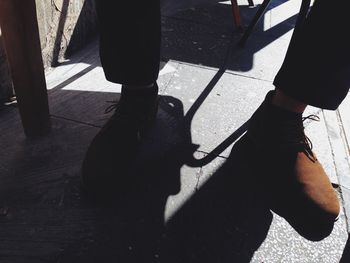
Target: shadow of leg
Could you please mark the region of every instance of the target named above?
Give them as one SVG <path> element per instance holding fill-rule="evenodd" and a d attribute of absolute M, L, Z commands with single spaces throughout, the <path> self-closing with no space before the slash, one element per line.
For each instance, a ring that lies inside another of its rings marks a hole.
<path fill-rule="evenodd" d="M 167 224 L 163 242 L 162 262 L 250 262 L 254 253 L 265 239 L 272 220 L 272 215 L 267 207 L 262 202 L 252 186 L 253 182 L 250 172 L 250 165 L 247 161 L 248 153 L 245 149 L 234 147 L 229 158 L 226 162 L 193 197 L 182 208 Z"/>

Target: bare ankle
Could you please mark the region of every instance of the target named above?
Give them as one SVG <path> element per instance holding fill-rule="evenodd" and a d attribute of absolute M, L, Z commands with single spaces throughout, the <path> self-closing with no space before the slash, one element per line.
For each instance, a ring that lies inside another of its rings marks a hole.
<path fill-rule="evenodd" d="M 299 113 L 303 113 L 305 109 L 307 106 L 308 105 L 295 99 L 286 95 L 286 94 L 281 91 L 277 89 L 274 96 L 273 95 L 272 101 L 271 103 L 276 106 L 289 111 Z"/>

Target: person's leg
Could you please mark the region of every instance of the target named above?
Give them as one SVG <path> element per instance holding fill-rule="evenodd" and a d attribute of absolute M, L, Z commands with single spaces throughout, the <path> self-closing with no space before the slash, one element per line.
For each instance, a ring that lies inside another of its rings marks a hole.
<path fill-rule="evenodd" d="M 341 0 L 336 0 L 331 2 L 324 0 L 316 0 L 306 20 L 298 30 L 290 44 L 284 62 L 274 80 L 274 84 L 277 90 L 299 102 L 321 108 L 333 110 L 337 108 L 345 97 L 349 90 L 350 84 L 350 40 L 346 33 L 349 31 L 349 21 L 347 11 L 350 5 L 347 1 Z"/>
<path fill-rule="evenodd" d="M 91 142 L 84 159 L 82 169 L 82 184 L 86 192 L 105 199 L 127 188 L 134 179 L 128 178 L 128 174 L 140 143 L 149 128 L 155 121 L 158 103 L 158 87 L 156 82 L 159 70 L 160 50 L 160 0 L 136 1 L 126 1 L 96 0 L 96 8 L 99 20 L 100 36 L 100 58 L 106 79 L 112 82 L 122 84 L 122 88 L 120 100 L 109 108 L 116 111 Z"/>
<path fill-rule="evenodd" d="M 329 234 L 338 215 L 340 209 L 337 196 L 324 170 L 312 150 L 312 144 L 304 133 L 303 120 L 317 118 L 317 116 L 303 118 L 303 113 L 308 104 L 326 109 L 336 109 L 347 94 L 350 84 L 350 44 L 345 33 L 348 28 L 346 12 L 344 7 L 345 1 L 339 1 L 316 0 L 314 5 L 306 20 L 297 30 L 292 39 L 283 64 L 274 81 L 275 91 L 270 91 L 262 104 L 250 120 L 249 127 L 244 140 L 254 146 L 261 159 L 260 163 L 264 168 L 264 174 L 260 177 L 271 202 L 271 207 L 274 211 L 283 216 L 302 234 L 307 238 L 317 240 L 323 238 Z"/>
<path fill-rule="evenodd" d="M 140 86 L 152 84 L 157 80 L 159 68 L 160 50 L 160 5 L 159 0 L 137 1 L 123 1 L 95 0 L 100 27 L 100 57 L 103 69 L 105 73 L 106 79 L 112 82 L 130 86 Z"/>

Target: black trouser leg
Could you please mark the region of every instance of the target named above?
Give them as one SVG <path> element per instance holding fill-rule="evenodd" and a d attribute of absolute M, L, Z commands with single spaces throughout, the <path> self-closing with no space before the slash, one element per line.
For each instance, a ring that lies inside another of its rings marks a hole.
<path fill-rule="evenodd" d="M 128 0 L 124 1 L 120 0 L 95 0 L 100 27 L 100 57 L 106 78 L 109 81 L 126 85 L 148 85 L 154 83 L 157 79 L 159 70 L 160 50 L 160 5 L 159 0 L 151 0 L 143 1 L 139 0 L 133 1 Z"/>
<path fill-rule="evenodd" d="M 323 0 L 316 0 L 306 20 L 298 30 L 290 44 L 285 59 L 281 68 L 275 78 L 274 85 L 286 94 L 307 104 L 325 109 L 336 109 L 348 93 L 350 85 L 350 43 L 349 36 L 350 30 L 349 1 L 343 0 L 335 0 L 331 1 Z"/>

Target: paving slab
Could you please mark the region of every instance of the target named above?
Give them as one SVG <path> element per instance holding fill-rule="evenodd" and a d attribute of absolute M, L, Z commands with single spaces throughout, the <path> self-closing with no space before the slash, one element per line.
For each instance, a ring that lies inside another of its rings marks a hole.
<path fill-rule="evenodd" d="M 341 123 L 343 129 L 342 129 L 344 133 L 344 139 L 346 140 L 348 151 L 348 157 L 350 153 L 349 149 L 350 139 L 350 98 L 349 94 L 348 94 L 339 107 L 338 111 L 339 115 L 339 120 Z"/>
<path fill-rule="evenodd" d="M 227 73 L 222 73 L 216 70 L 202 68 L 192 65 L 180 64 L 176 73 L 166 89 L 164 94 L 171 95 L 182 101 L 184 109 L 185 115 L 191 116 L 191 123 L 190 123 L 192 139 L 193 143 L 201 145 L 198 150 L 208 153 L 217 147 L 222 142 L 243 125 L 250 117 L 263 100 L 268 90 L 273 88 L 271 83 Z M 229 149 L 226 149 L 222 156 L 228 156 Z M 198 110 L 193 112 L 194 108 Z"/>
<path fill-rule="evenodd" d="M 177 212 L 181 210 L 182 206 L 194 195 L 197 187 L 200 174 L 200 167 L 190 167 L 186 165 L 181 167 L 180 173 L 181 175 L 180 179 L 181 189 L 177 194 L 168 197 L 164 213 L 164 219 L 167 223 Z"/>
<path fill-rule="evenodd" d="M 266 35 L 259 35 L 253 34 L 244 48 L 242 48 L 237 46 L 238 42 L 234 42 L 231 47 L 231 54 L 228 60 L 226 67 L 231 72 L 241 75 L 271 82 L 274 78 L 282 64 L 289 42 L 288 40 L 278 38 Z"/>
<path fill-rule="evenodd" d="M 163 241 L 165 262 L 183 262 L 187 260 L 191 262 L 250 262 L 253 255 L 265 238 L 272 219 L 272 214 L 259 200 L 249 184 L 248 178 L 240 162 L 225 162 L 222 157 L 202 166 L 199 176 L 200 180 L 196 192 L 171 219 L 166 225 L 165 236 Z"/>
<path fill-rule="evenodd" d="M 268 13 L 270 13 L 270 27 L 266 27 L 265 34 L 275 34 L 279 36 L 279 38 L 289 40 L 294 30 L 294 26 L 300 9 L 301 1 L 291 0 L 287 1 L 283 1 L 272 1 L 269 8 Z M 281 32 L 283 33 L 281 36 Z"/>
<path fill-rule="evenodd" d="M 331 235 L 322 241 L 314 242 L 309 241 L 303 238 L 282 218 L 275 214 L 274 215 L 267 237 L 259 248 L 255 253 L 251 263 L 272 262 L 288 262 L 292 263 L 296 262 L 305 263 L 337 263 L 340 261 L 348 236 L 344 230 L 346 227 L 346 220 L 344 215 L 340 217 L 335 226 Z"/>
<path fill-rule="evenodd" d="M 337 111 L 329 111 L 323 110 L 327 127 L 329 140 L 331 145 L 333 158 L 335 163 L 336 171 L 339 183 L 340 189 L 342 193 L 344 210 L 347 218 L 348 225 L 349 225 L 350 213 L 350 193 L 349 189 L 350 185 L 350 175 L 349 148 L 348 143 L 341 116 L 343 116 Z M 344 105 L 341 106 L 344 107 Z"/>
<path fill-rule="evenodd" d="M 181 3 L 185 1 L 178 1 L 178 8 L 175 7 L 176 12 L 172 11 L 167 11 L 169 8 L 165 6 L 164 7 L 163 15 L 173 18 L 177 20 L 181 20 L 194 22 L 197 24 L 204 25 L 217 28 L 221 32 L 230 35 L 232 32 L 237 30 L 235 27 L 232 12 L 231 4 L 225 1 L 191 0 L 193 1 L 186 1 L 188 3 Z M 167 6 L 174 5 L 168 1 Z"/>
<path fill-rule="evenodd" d="M 219 28 L 211 26 L 199 24 L 197 23 L 185 20 L 179 20 L 171 18 L 163 18 L 162 45 L 161 54 L 162 60 L 166 61 L 171 60 L 179 61 L 192 64 L 201 65 L 209 67 L 219 68 L 223 66 L 231 41 L 231 35 Z"/>

